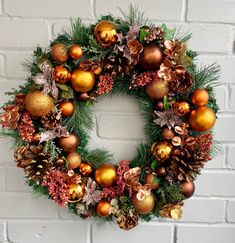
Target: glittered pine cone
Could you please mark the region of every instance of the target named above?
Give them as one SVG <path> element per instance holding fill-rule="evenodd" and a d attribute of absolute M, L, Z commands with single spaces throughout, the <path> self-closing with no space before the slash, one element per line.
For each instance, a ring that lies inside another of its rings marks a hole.
<path fill-rule="evenodd" d="M 61 124 L 61 117 L 62 115 L 60 109 L 59 111 L 53 112 L 51 112 L 45 116 L 43 116 L 40 120 L 44 127 L 49 128 L 54 128 Z"/>
<path fill-rule="evenodd" d="M 163 40 L 164 32 L 158 27 L 151 27 L 145 32 L 148 32 L 148 35 L 144 38 L 147 44 L 148 43 L 149 43 L 153 41 L 157 40 L 161 43 Z"/>
<path fill-rule="evenodd" d="M 138 214 L 131 211 L 130 212 L 120 215 L 117 220 L 117 224 L 118 224 L 120 228 L 127 231 L 135 227 L 138 223 Z"/>

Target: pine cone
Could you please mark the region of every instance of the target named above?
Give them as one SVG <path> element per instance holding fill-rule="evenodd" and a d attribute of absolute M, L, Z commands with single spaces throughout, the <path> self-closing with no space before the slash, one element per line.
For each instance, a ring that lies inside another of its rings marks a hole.
<path fill-rule="evenodd" d="M 191 74 L 188 73 L 188 72 L 184 72 L 186 73 L 178 74 L 176 72 L 176 79 L 171 82 L 170 83 L 170 87 L 174 94 L 180 94 L 188 92 L 191 88 L 193 84 L 193 80 Z"/>
<path fill-rule="evenodd" d="M 118 217 L 117 222 L 117 223 L 121 229 L 128 231 L 129 230 L 135 227 L 138 223 L 138 214 L 131 211 Z"/>
<path fill-rule="evenodd" d="M 56 111 L 58 112 L 51 112 L 45 116 L 40 119 L 42 120 L 40 120 L 44 127 L 49 128 L 54 128 L 58 126 L 59 124 L 60 126 L 61 120 L 61 111 Z"/>
<path fill-rule="evenodd" d="M 148 36 L 145 37 L 146 44 L 147 43 L 149 43 L 155 40 L 160 40 L 161 43 L 163 41 L 163 37 L 164 33 L 159 27 L 151 27 L 147 32 L 149 33 Z"/>
<path fill-rule="evenodd" d="M 38 146 L 34 145 L 28 145 L 18 148 L 15 152 L 15 157 L 17 164 L 17 166 L 24 169 L 27 176 L 29 180 L 34 180 L 37 184 L 43 177 L 49 173 L 49 171 L 53 169 L 53 165 L 50 161 L 50 156 L 43 151 L 43 146 L 41 145 Z"/>

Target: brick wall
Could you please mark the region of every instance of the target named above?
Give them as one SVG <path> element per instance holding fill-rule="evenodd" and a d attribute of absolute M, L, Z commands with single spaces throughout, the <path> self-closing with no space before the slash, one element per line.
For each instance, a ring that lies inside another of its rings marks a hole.
<path fill-rule="evenodd" d="M 15 168 L 12 151 L 7 151 L 11 144 L 6 140 L 0 139 L 0 242 L 25 243 L 41 242 L 46 243 L 56 242 L 85 243 L 146 242 L 169 243 L 235 243 L 235 131 L 234 127 L 235 121 L 235 57 L 234 53 L 235 25 L 235 0 L 137 0 L 138 5 L 143 9 L 148 17 L 157 23 L 166 22 L 171 26 L 180 27 L 182 31 L 189 30 L 193 32 L 193 38 L 190 42 L 190 47 L 200 52 L 199 62 L 205 64 L 217 61 L 222 67 L 221 81 L 222 85 L 217 89 L 217 95 L 221 110 L 216 126 L 216 139 L 222 142 L 225 152 L 211 161 L 196 182 L 196 192 L 194 197 L 185 203 L 184 216 L 182 220 L 178 222 L 165 221 L 142 224 L 128 233 L 121 231 L 115 226 L 106 225 L 100 229 L 93 220 L 83 221 L 75 218 L 67 213 L 66 209 L 59 210 L 53 202 L 42 198 L 37 200 L 32 199 L 29 188 L 25 187 L 22 171 Z M 26 74 L 20 64 L 30 53 L 37 44 L 47 46 L 49 40 L 54 38 L 60 29 L 69 25 L 70 16 L 75 17 L 80 16 L 87 22 L 92 22 L 100 15 L 109 12 L 118 14 L 117 5 L 126 10 L 129 1 L 121 0 L 32 0 L 0 0 L 0 103 L 7 101 L 4 92 L 17 85 L 22 83 Z M 91 147 L 105 147 L 114 153 L 116 161 L 125 158 L 131 158 L 134 154 L 134 148 L 140 138 L 144 139 L 143 130 L 143 121 L 137 106 L 134 101 L 125 97 L 115 97 L 111 100 L 103 99 L 94 107 L 96 128 L 92 133 Z"/>

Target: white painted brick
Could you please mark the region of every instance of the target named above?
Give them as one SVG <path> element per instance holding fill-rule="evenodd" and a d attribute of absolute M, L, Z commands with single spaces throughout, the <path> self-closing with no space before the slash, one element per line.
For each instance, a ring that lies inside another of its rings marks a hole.
<path fill-rule="evenodd" d="M 91 18 L 90 1 L 84 0 L 70 0 L 69 3 L 65 0 L 59 0 L 61 1 L 53 0 L 32 1 L 30 0 L 22 0 L 20 4 L 16 4 L 15 0 L 6 0 L 4 6 L 5 12 L 13 16 L 18 16 L 41 17 L 56 18 L 61 17 L 65 17 L 67 18 L 72 17 Z"/>
<path fill-rule="evenodd" d="M 218 169 L 218 168 L 220 169 L 224 167 L 225 161 L 225 147 L 223 146 L 221 147 L 223 151 L 222 152 L 217 154 L 214 158 L 206 163 L 205 168 L 208 169 L 215 169 L 213 168 Z"/>
<path fill-rule="evenodd" d="M 100 228 L 94 225 L 92 230 L 93 234 L 93 243 L 121 243 L 119 242 L 126 243 L 134 242 L 137 243 L 150 242 L 154 242 L 169 243 L 171 238 L 171 228 L 170 226 L 152 225 L 140 225 L 136 227 L 132 230 L 128 232 L 122 230 L 118 228 L 118 226 L 111 224 L 105 224 L 104 226 Z"/>
<path fill-rule="evenodd" d="M 53 31 L 54 38 L 59 34 L 61 33 L 63 29 L 66 29 L 67 31 L 70 30 L 70 22 L 69 20 L 65 20 L 63 21 L 57 21 L 57 22 L 53 24 L 52 33 Z"/>
<path fill-rule="evenodd" d="M 199 243 L 197 242 L 204 243 L 222 243 L 220 242 L 232 243 L 234 242 L 235 234 L 235 227 L 213 226 L 179 226 L 177 229 L 177 242 L 180 243 Z"/>
<path fill-rule="evenodd" d="M 57 218 L 58 207 L 53 201 L 46 198 L 47 197 L 39 198 L 33 198 L 33 196 L 29 193 L 1 193 L 0 196 L 1 197 L 0 204 L 0 218 L 25 218 L 23 219 L 31 218 L 29 219 L 36 218 Z"/>
<path fill-rule="evenodd" d="M 215 88 L 217 103 L 220 109 L 220 111 L 225 111 L 229 109 L 227 109 L 228 105 L 228 101 L 227 103 L 228 97 L 228 93 L 227 86 L 223 85 L 221 85 Z"/>
<path fill-rule="evenodd" d="M 221 200 L 200 199 L 192 199 L 194 198 L 183 201 L 185 202 L 184 204 L 182 221 L 191 222 L 211 222 L 209 223 L 222 222 L 223 220 L 224 206 L 224 202 Z"/>
<path fill-rule="evenodd" d="M 172 0 L 150 0 L 146 1 L 142 0 L 135 1 L 138 5 L 140 10 L 145 12 L 146 17 L 150 19 L 165 20 L 180 20 L 181 16 L 182 1 L 178 0 L 170 1 Z M 117 16 L 122 16 L 118 8 L 119 7 L 124 10 L 126 11 L 127 10 L 130 3 L 134 2 L 129 0 L 127 1 L 123 1 L 115 0 L 109 1 L 101 0 L 97 0 L 95 6 L 96 13 L 97 17 L 107 14 L 109 12 Z"/>
<path fill-rule="evenodd" d="M 68 222 L 9 222 L 8 225 L 9 240 L 12 242 L 23 243 L 50 243 L 54 242 L 61 243 L 68 242 L 72 243 L 76 243 L 80 242 L 83 243 L 87 242 L 87 234 L 88 224 L 84 222 L 78 221 Z"/>
<path fill-rule="evenodd" d="M 228 148 L 228 166 L 232 168 L 235 168 L 235 145 L 230 145 Z"/>
<path fill-rule="evenodd" d="M 4 168 L 0 168 L 0 191 L 4 191 L 5 189 L 5 183 L 6 179 L 5 174 L 5 169 Z"/>
<path fill-rule="evenodd" d="M 1 153 L 0 160 L 0 165 L 15 166 L 13 153 L 15 152 L 11 149 L 10 148 L 12 145 L 12 143 L 10 139 L 6 138 L 0 138 L 0 151 L 4 151 L 4 153 Z"/>
<path fill-rule="evenodd" d="M 40 46 L 47 46 L 48 44 L 49 39 L 48 35 L 48 31 L 46 23 L 32 20 L 15 20 L 1 19 L 0 24 L 0 47 L 35 47 L 35 46 L 40 44 Z"/>
<path fill-rule="evenodd" d="M 224 173 L 220 172 L 216 173 L 207 173 L 203 172 L 197 179 L 195 185 L 196 186 L 195 195 L 206 196 L 235 196 L 235 187 L 233 186 L 235 183 L 235 174 L 233 173 Z"/>
<path fill-rule="evenodd" d="M 2 54 L 0 54 L 0 74 L 1 76 L 5 75 L 5 68 L 4 61 L 5 63 L 4 59 L 4 55 Z"/>
<path fill-rule="evenodd" d="M 30 187 L 27 186 L 24 178 L 25 176 L 24 170 L 20 168 L 8 168 L 7 167 L 6 172 L 7 177 L 6 184 L 7 191 L 22 192 L 29 192 L 31 191 Z"/>
<path fill-rule="evenodd" d="M 189 0 L 188 3 L 188 12 L 187 19 L 190 21 L 199 21 L 226 22 L 234 22 L 235 20 L 234 11 L 235 13 L 235 4 L 234 0 L 225 0 L 227 1 L 221 0 L 198 0 L 200 1 Z"/>
<path fill-rule="evenodd" d="M 4 233 L 4 223 L 1 222 L 0 225 L 0 242 L 3 242 L 5 240 Z"/>
<path fill-rule="evenodd" d="M 230 222 L 235 222 L 235 201 L 229 201 L 227 207 L 227 221 Z"/>
<path fill-rule="evenodd" d="M 235 111 L 235 88 L 234 84 L 231 88 L 231 96 L 229 104 L 229 108 L 231 111 Z"/>

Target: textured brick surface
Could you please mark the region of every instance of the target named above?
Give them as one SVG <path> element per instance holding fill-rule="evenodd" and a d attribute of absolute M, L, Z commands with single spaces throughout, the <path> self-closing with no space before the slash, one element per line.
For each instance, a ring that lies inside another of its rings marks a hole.
<path fill-rule="evenodd" d="M 235 222 L 235 201 L 230 201 L 228 202 L 227 213 L 227 218 L 228 222 Z"/>

